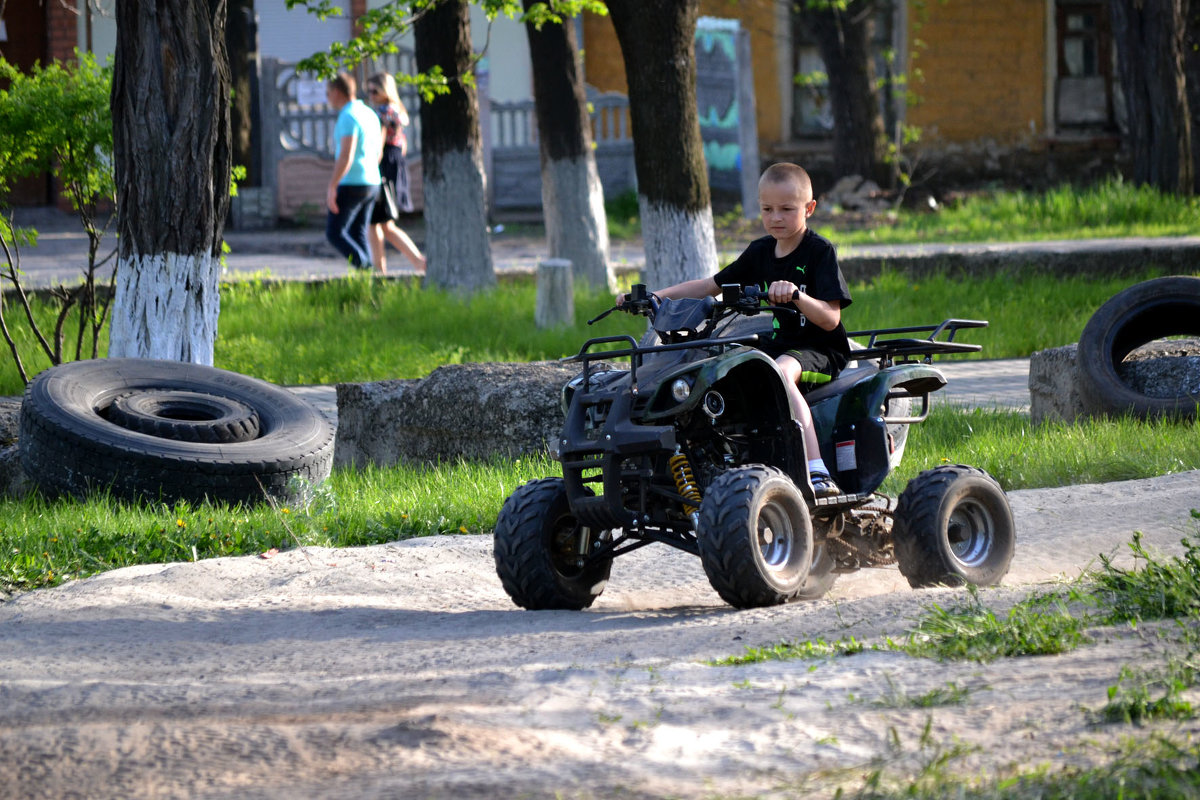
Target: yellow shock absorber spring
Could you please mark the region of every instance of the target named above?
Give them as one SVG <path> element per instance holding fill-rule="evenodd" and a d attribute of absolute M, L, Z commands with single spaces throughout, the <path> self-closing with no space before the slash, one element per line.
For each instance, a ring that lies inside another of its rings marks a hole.
<path fill-rule="evenodd" d="M 684 508 L 685 513 L 692 514 L 697 511 L 702 498 L 698 486 L 696 485 L 692 469 L 686 455 L 678 451 L 669 460 L 670 470 L 680 495 L 695 505 L 685 503 Z"/>

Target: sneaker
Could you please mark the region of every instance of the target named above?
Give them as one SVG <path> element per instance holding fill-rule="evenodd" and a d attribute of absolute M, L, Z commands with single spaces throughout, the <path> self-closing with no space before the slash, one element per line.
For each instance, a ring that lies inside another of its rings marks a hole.
<path fill-rule="evenodd" d="M 829 475 L 822 473 L 815 473 L 811 475 L 811 483 L 815 498 L 820 499 L 832 497 L 842 494 L 841 490 Z"/>

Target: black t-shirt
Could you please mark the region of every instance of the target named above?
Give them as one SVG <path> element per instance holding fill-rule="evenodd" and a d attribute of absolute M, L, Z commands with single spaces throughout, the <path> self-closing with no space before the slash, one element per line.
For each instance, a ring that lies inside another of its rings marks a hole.
<path fill-rule="evenodd" d="M 808 229 L 797 248 L 781 259 L 774 256 L 776 240 L 768 235 L 752 242 L 735 261 L 720 271 L 714 278 L 718 285 L 737 284 L 744 286 L 753 285 L 766 290 L 773 281 L 786 280 L 797 285 L 802 292 L 815 299 L 838 302 L 843 309 L 852 303 L 848 288 L 837 261 L 835 248 L 827 239 Z M 845 327 L 840 323 L 832 330 L 826 331 L 808 321 L 803 314 L 776 314 L 772 338 L 773 350 L 810 349 L 825 353 L 841 368 L 849 361 L 849 347 Z"/>

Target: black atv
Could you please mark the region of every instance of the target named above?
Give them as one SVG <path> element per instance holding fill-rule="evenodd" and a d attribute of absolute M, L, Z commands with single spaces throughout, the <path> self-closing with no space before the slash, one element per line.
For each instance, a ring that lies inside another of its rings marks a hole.
<path fill-rule="evenodd" d="M 963 465 L 939 466 L 913 478 L 896 501 L 875 491 L 902 457 L 909 426 L 928 417 L 931 394 L 945 386 L 945 376 L 930 363 L 933 355 L 979 351 L 981 346 L 952 341 L 960 329 L 986 326 L 987 322 L 951 319 L 938 325 L 853 332 L 850 336 L 867 342 L 836 380 L 806 391 L 824 460 L 844 494 L 818 500 L 812 495 L 801 428 L 792 417 L 779 367 L 752 343 L 769 334 L 772 314 L 796 313 L 794 308 L 762 305 L 766 295 L 753 287 L 723 286 L 722 299 L 661 300 L 636 284 L 623 303 L 590 322 L 617 310 L 649 317 L 652 328 L 640 343 L 628 335 L 589 339 L 571 360 L 582 364 L 582 372 L 563 387 L 565 426 L 552 448 L 564 476 L 530 481 L 509 495 L 496 522 L 494 553 L 500 580 L 515 603 L 528 609 L 583 609 L 605 589 L 614 558 L 656 541 L 699 555 L 712 586 L 731 606 L 747 608 L 822 597 L 841 573 L 895 562 L 913 587 L 998 583 L 1009 567 L 1015 545 L 1014 521 L 1006 494 L 987 472 Z M 615 368 L 609 361 L 628 358 L 629 369 Z"/>

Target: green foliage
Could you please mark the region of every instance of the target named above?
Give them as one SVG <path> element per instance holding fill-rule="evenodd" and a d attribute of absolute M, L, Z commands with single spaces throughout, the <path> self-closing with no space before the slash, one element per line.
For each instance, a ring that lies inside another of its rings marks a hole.
<path fill-rule="evenodd" d="M 326 52 L 317 53 L 300 61 L 297 68 L 326 78 L 331 77 L 340 70 L 353 68 L 357 64 L 397 52 L 396 39 L 412 29 L 418 18 L 437 4 L 440 0 L 391 0 L 381 5 L 370 9 L 356 19 L 358 34 L 346 42 L 334 42 Z M 517 19 L 540 28 L 546 24 L 561 24 L 565 18 L 574 17 L 586 10 L 600 14 L 608 13 L 604 3 L 599 0 L 551 0 L 535 3 L 526 11 L 519 0 L 480 0 L 476 3 L 484 10 L 489 22 L 500 16 Z M 416 85 L 426 103 L 432 101 L 437 95 L 449 93 L 449 80 L 440 68 L 436 67 L 428 72 L 411 75 L 395 75 L 396 81 Z M 300 8 L 323 20 L 331 16 L 340 16 L 343 10 L 328 0 L 285 0 L 288 10 Z M 469 73 L 460 77 L 467 84 L 473 83 L 474 75 Z"/>
<path fill-rule="evenodd" d="M 1072 615 L 1058 596 L 1036 596 L 1014 607 L 1002 617 L 983 604 L 975 587 L 969 587 L 966 602 L 946 608 L 935 604 L 918 622 L 901 649 L 914 656 L 986 662 L 1007 656 L 1056 654 L 1072 650 L 1085 640 L 1084 621 Z"/>
<path fill-rule="evenodd" d="M 741 666 L 769 661 L 776 661 L 821 659 L 860 653 L 865 649 L 864 645 L 852 637 L 829 642 L 822 640 L 811 640 L 779 643 L 774 645 L 761 647 L 747 647 L 744 654 L 714 659 L 706 662 L 713 666 Z"/>
<path fill-rule="evenodd" d="M 81 204 L 111 199 L 116 195 L 112 168 L 113 134 L 109 102 L 112 68 L 99 66 L 92 54 L 76 52 L 78 64 L 55 63 L 45 67 L 37 66 L 25 74 L 0 57 L 0 81 L 8 83 L 8 89 L 0 90 L 0 140 L 7 143 L 0 151 L 0 192 L 7 191 L 12 179 L 50 171 L 66 186 L 72 202 L 78 210 Z"/>
<path fill-rule="evenodd" d="M 1094 715 L 1097 722 L 1137 724 L 1159 719 L 1187 719 L 1196 716 L 1196 710 L 1190 702 L 1181 695 L 1196 684 L 1199 664 L 1194 655 L 1188 659 L 1168 661 L 1164 668 L 1147 670 L 1127 666 L 1122 669 L 1117 684 L 1108 688 L 1106 705 Z"/>
<path fill-rule="evenodd" d="M 0 304 L 0 330 L 13 358 L 11 366 L 22 384 L 28 379 L 27 360 L 35 367 L 62 363 L 71 351 L 66 347 L 69 315 L 77 308 L 73 358 L 96 357 L 100 349 L 100 333 L 106 323 L 111 294 L 101 299 L 95 290 L 96 269 L 107 259 L 97 255 L 108 224 L 97 222 L 102 207 L 115 208 L 116 187 L 112 166 L 113 134 L 109 102 L 112 69 L 99 66 L 91 54 L 76 52 L 77 63 L 36 66 L 28 73 L 21 72 L 0 57 L 0 82 L 7 82 L 10 88 L 0 91 L 0 138 L 7 146 L 0 149 L 0 195 L 7 193 L 12 178 L 50 172 L 57 178 L 78 215 L 89 241 L 88 263 L 82 284 L 53 291 L 53 312 L 33 308 L 21 287 L 19 246 L 35 240 L 35 233 L 13 229 L 9 220 L 0 225 L 0 242 L 5 258 L 0 268 L 0 278 L 13 285 L 22 314 L 20 324 L 10 324 Z"/>
<path fill-rule="evenodd" d="M 1107 554 L 1101 554 L 1102 568 L 1096 578 L 1099 590 L 1103 595 L 1110 610 L 1109 619 L 1114 622 L 1148 620 L 1189 616 L 1200 618 L 1200 537 L 1184 537 L 1181 541 L 1185 555 L 1159 559 L 1149 552 L 1142 542 L 1142 532 L 1135 532 L 1129 547 L 1135 559 L 1134 568 L 1126 569 L 1115 566 Z M 1192 517 L 1200 520 L 1200 512 L 1192 510 Z"/>

